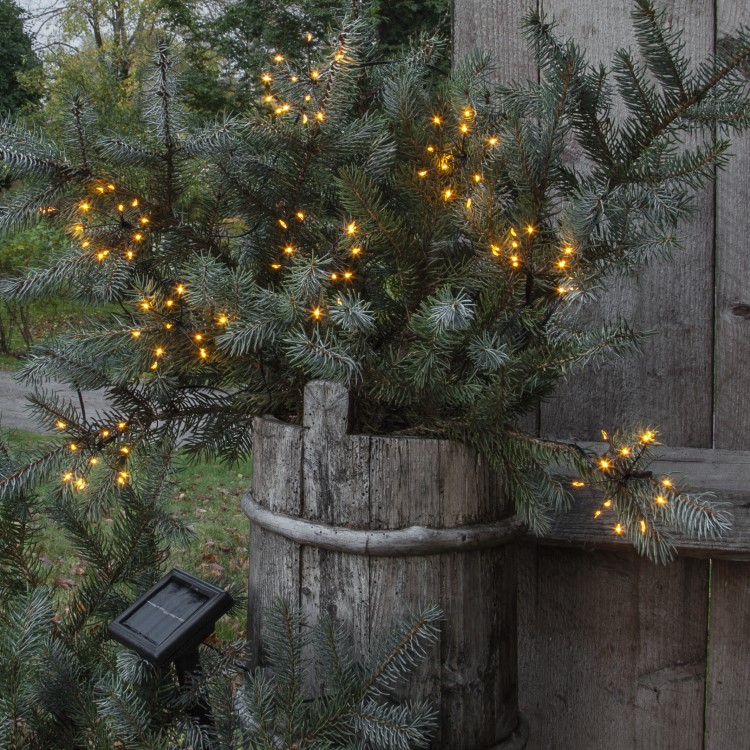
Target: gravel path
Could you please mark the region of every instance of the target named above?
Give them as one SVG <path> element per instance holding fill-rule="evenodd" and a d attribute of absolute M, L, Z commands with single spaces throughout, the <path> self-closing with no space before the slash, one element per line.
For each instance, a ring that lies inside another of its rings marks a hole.
<path fill-rule="evenodd" d="M 0 371 L 0 427 L 29 430 L 39 432 L 40 428 L 28 411 L 28 402 L 25 395 L 30 391 L 26 386 L 15 381 L 13 371 Z M 102 393 L 94 391 L 83 394 L 87 414 L 92 415 L 106 408 Z M 73 398 L 77 403 L 77 394 L 61 384 L 53 383 L 47 383 L 46 388 L 54 391 L 65 397 Z"/>

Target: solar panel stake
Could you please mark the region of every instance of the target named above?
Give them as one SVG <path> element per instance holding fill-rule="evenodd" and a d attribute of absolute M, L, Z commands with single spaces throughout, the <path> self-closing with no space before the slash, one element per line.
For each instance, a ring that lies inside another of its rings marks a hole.
<path fill-rule="evenodd" d="M 170 661 L 174 662 L 179 684 L 184 688 L 191 688 L 193 681 L 201 676 L 199 645 L 214 632 L 216 621 L 234 605 L 233 598 L 226 591 L 175 568 L 131 605 L 109 625 L 108 632 L 111 637 L 135 651 L 154 666 L 161 667 Z M 206 695 L 200 692 L 189 712 L 203 726 L 212 726 L 213 720 Z"/>

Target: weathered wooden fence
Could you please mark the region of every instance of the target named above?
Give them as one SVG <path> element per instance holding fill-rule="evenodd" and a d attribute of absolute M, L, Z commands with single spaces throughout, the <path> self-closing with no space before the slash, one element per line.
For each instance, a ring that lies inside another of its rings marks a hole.
<path fill-rule="evenodd" d="M 574 379 L 537 416 L 541 433 L 596 440 L 600 428 L 637 421 L 658 426 L 666 444 L 682 447 L 667 452 L 661 470 L 686 473 L 694 487 L 716 491 L 734 505 L 735 531 L 720 545 L 685 545 L 676 564 L 657 568 L 626 551 L 591 517 L 593 506 L 582 497 L 574 513 L 561 518 L 551 538 L 527 545 L 521 558 L 519 592 L 519 702 L 530 726 L 529 750 L 623 750 L 631 748 L 737 750 L 750 747 L 750 451 L 750 413 L 745 398 L 750 389 L 750 295 L 747 246 L 750 229 L 750 138 L 736 140 L 731 164 L 699 198 L 699 211 L 684 231 L 684 250 L 676 259 L 650 268 L 637 285 L 616 284 L 599 311 L 603 317 L 624 314 L 643 329 L 657 330 L 641 357 Z M 458 56 L 478 46 L 496 52 L 499 80 L 537 79 L 537 72 L 518 32 L 520 18 L 536 1 L 490 0 L 454 0 L 454 48 Z M 632 43 L 628 0 L 545 0 L 543 10 L 557 19 L 560 33 L 575 37 L 596 62 L 610 60 L 615 48 Z M 671 20 L 686 30 L 686 53 L 697 60 L 712 51 L 723 34 L 750 20 L 750 5 L 744 0 L 667 0 Z"/>

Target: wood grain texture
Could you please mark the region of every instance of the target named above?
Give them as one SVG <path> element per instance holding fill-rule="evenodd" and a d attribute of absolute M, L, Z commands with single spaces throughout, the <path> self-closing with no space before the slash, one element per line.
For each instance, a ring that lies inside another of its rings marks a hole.
<path fill-rule="evenodd" d="M 284 538 L 271 534 L 256 526 L 251 526 L 249 548 L 253 564 L 249 564 L 248 599 L 251 604 L 248 609 L 248 624 L 249 660 L 252 667 L 262 663 L 262 625 L 264 612 L 278 596 L 297 603 L 299 595 L 300 552 L 298 547 Z M 267 499 L 270 510 L 288 513 L 300 513 L 302 505 L 302 474 L 303 430 L 271 418 L 263 418 L 254 421 L 254 457 L 253 492 Z"/>
<path fill-rule="evenodd" d="M 306 386 L 304 402 L 304 448 L 303 469 L 304 485 L 303 518 L 358 529 L 367 529 L 370 521 L 369 487 L 370 438 L 366 436 L 349 436 L 349 394 L 345 387 L 336 383 L 316 381 Z M 314 622 L 322 613 L 349 626 L 355 655 L 360 659 L 369 652 L 369 594 L 370 562 L 368 558 L 305 545 L 301 547 L 300 600 L 303 612 Z M 310 685 L 320 684 L 320 679 L 313 669 L 310 675 Z"/>
<path fill-rule="evenodd" d="M 662 457 L 651 466 L 656 474 L 670 475 L 678 486 L 685 485 L 694 492 L 714 492 L 717 500 L 727 503 L 733 517 L 733 528 L 724 538 L 713 540 L 676 539 L 679 555 L 735 559 L 750 559 L 750 452 L 688 448 L 670 449 L 664 448 L 659 451 Z M 554 520 L 550 534 L 537 540 L 543 544 L 568 544 L 592 547 L 629 549 L 629 543 L 612 533 L 613 519 L 594 520 L 593 513 L 600 506 L 602 498 L 586 488 L 573 489 L 575 501 L 570 512 L 559 516 Z M 591 447 L 603 448 L 602 444 L 587 444 Z"/>
<path fill-rule="evenodd" d="M 750 226 L 750 133 L 740 137 L 734 135 L 731 151 L 732 157 L 727 169 L 717 175 L 716 211 L 717 215 L 716 236 L 716 288 L 715 401 L 714 445 L 718 448 L 750 450 L 750 410 L 744 406 L 750 387 L 750 284 L 748 284 L 747 251 Z M 717 0 L 717 28 L 719 40 L 743 24 L 750 25 L 750 6 L 743 0 Z"/>
<path fill-rule="evenodd" d="M 710 622 L 710 646 L 709 653 L 705 750 L 724 750 L 728 748 L 743 748 L 748 746 L 750 735 L 750 660 L 748 654 L 750 639 L 750 563 L 717 561 L 712 564 Z"/>
<path fill-rule="evenodd" d="M 684 246 L 673 259 L 660 261 L 642 271 L 637 281 L 612 280 L 601 301 L 584 312 L 585 319 L 598 323 L 625 318 L 640 330 L 654 332 L 640 356 L 606 365 L 598 371 L 575 372 L 559 390 L 557 398 L 542 407 L 541 434 L 572 435 L 579 439 L 595 439 L 600 429 L 633 423 L 656 424 L 668 443 L 678 446 L 712 447 L 713 245 L 713 187 L 709 187 L 698 196 L 695 216 L 679 229 Z M 609 62 L 617 47 L 634 46 L 629 2 L 582 3 L 578 0 L 551 0 L 543 5 L 559 23 L 557 34 L 574 37 L 594 62 Z M 713 52 L 714 0 L 672 0 L 659 4 L 668 8 L 670 21 L 684 30 L 685 53 L 697 62 Z"/>
<path fill-rule="evenodd" d="M 537 80 L 537 69 L 532 57 L 528 52 L 521 30 L 521 25 L 524 15 L 531 9 L 537 7 L 536 0 L 525 3 L 521 3 L 516 0 L 453 0 L 453 43 L 454 65 L 466 55 L 475 50 L 488 50 L 493 53 L 496 64 L 494 79 L 498 82 L 508 83 L 513 81 L 524 82 L 528 80 Z"/>
<path fill-rule="evenodd" d="M 703 712 L 708 594 L 708 561 L 684 560 L 668 567 L 654 565 L 631 554 L 538 548 L 523 550 L 519 588 L 519 639 L 520 707 L 530 724 L 529 750 L 583 750 L 651 748 L 662 750 L 701 750 L 703 740 Z"/>

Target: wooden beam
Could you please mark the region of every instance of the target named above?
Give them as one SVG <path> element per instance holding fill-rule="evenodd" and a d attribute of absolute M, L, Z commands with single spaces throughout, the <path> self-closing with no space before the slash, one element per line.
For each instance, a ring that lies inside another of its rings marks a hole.
<path fill-rule="evenodd" d="M 723 539 L 695 541 L 678 537 L 676 546 L 679 554 L 694 557 L 708 557 L 750 561 L 750 451 L 740 451 L 682 448 L 660 450 L 660 459 L 651 466 L 656 474 L 666 474 L 673 478 L 678 486 L 697 492 L 714 492 L 718 502 L 726 502 L 733 516 L 733 528 Z M 534 539 L 542 544 L 582 546 L 592 548 L 629 548 L 631 543 L 612 533 L 612 525 L 593 518 L 594 510 L 600 506 L 602 496 L 587 488 L 573 489 L 575 500 L 572 510 L 555 519 L 551 534 Z M 589 443 L 585 446 L 602 451 L 607 446 Z"/>

